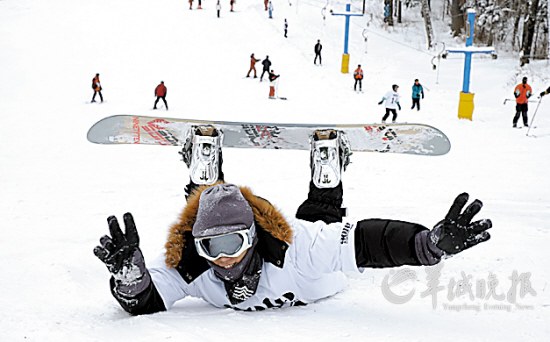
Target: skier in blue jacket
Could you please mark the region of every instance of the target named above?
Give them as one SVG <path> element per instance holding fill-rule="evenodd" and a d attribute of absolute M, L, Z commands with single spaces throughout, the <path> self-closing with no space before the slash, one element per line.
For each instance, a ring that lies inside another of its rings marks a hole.
<path fill-rule="evenodd" d="M 420 110 L 420 98 L 421 96 L 423 100 L 424 98 L 424 93 L 422 85 L 420 84 L 418 79 L 415 79 L 412 88 L 412 105 L 411 109 L 414 109 L 415 106 L 417 106 L 417 110 Z"/>

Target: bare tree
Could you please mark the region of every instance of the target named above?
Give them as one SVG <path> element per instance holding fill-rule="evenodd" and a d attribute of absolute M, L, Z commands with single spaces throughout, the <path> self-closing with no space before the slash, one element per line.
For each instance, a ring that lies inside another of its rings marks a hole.
<path fill-rule="evenodd" d="M 387 24 L 389 26 L 393 26 L 393 0 L 384 0 L 384 20 Z"/>
<path fill-rule="evenodd" d="M 521 59 L 521 66 L 529 62 L 529 58 L 532 52 L 533 38 L 535 33 L 536 21 L 538 10 L 539 4 L 539 0 L 531 0 L 531 2 L 525 22 L 524 29 L 524 38 L 522 46 L 523 55 Z"/>
<path fill-rule="evenodd" d="M 434 37 L 433 30 L 430 13 L 430 7 L 429 0 L 422 0 L 421 5 L 422 3 L 421 10 L 425 25 L 427 40 L 427 44 L 428 48 L 432 48 L 433 46 Z"/>
<path fill-rule="evenodd" d="M 456 36 L 460 35 L 464 26 L 464 13 L 462 9 L 462 5 L 464 4 L 464 0 L 452 0 L 451 5 L 451 27 L 452 35 L 456 37 Z"/>
<path fill-rule="evenodd" d="M 518 48 L 521 43 L 521 40 L 516 39 L 518 34 L 519 28 L 520 20 L 523 14 L 523 10 L 524 6 L 520 1 L 513 1 L 512 11 L 516 13 L 514 20 L 512 40 L 512 47 L 515 48 L 517 42 Z"/>
<path fill-rule="evenodd" d="M 401 0 L 397 0 L 397 21 L 398 23 L 402 23 L 402 4 Z"/>

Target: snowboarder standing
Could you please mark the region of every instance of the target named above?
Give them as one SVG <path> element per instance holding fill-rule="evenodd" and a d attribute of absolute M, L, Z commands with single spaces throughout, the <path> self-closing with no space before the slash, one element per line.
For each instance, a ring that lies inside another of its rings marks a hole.
<path fill-rule="evenodd" d="M 385 106 L 386 112 L 382 119 L 382 123 L 385 123 L 391 112 L 393 114 L 392 123 L 396 123 L 397 113 L 397 109 L 401 110 L 400 101 L 400 95 L 398 94 L 398 90 L 399 86 L 395 84 L 392 86 L 392 90 L 387 92 L 382 99 L 377 105 L 381 105 L 385 100 Z"/>
<path fill-rule="evenodd" d="M 288 23 L 286 17 L 284 20 L 284 37 L 287 38 L 288 28 Z"/>
<path fill-rule="evenodd" d="M 230 12 L 234 12 L 234 11 L 233 7 L 236 1 L 234 0 L 230 0 Z"/>
<path fill-rule="evenodd" d="M 523 121 L 525 127 L 528 127 L 528 118 L 527 114 L 528 110 L 528 100 L 532 94 L 532 90 L 531 86 L 527 82 L 527 77 L 523 77 L 522 82 L 515 87 L 514 91 L 514 95 L 516 99 L 516 113 L 513 119 L 513 127 L 515 128 L 517 127 L 517 123 L 521 114 Z"/>
<path fill-rule="evenodd" d="M 293 216 L 285 216 L 268 201 L 254 194 L 250 188 L 225 183 L 222 170 L 221 135 L 214 126 L 202 126 L 190 131 L 182 154 L 190 172 L 191 179 L 187 187 L 187 203 L 176 222 L 171 226 L 163 255 L 146 263 L 139 245 L 139 236 L 133 216 L 129 212 L 123 216 L 125 233 L 114 215 L 107 219 L 110 235 L 103 236 L 93 252 L 106 267 L 111 276 L 109 287 L 113 296 L 123 309 L 133 315 L 149 314 L 168 310 L 178 301 L 186 297 L 200 298 L 218 308 L 251 311 L 306 305 L 334 295 L 347 287 L 346 273 L 358 274 L 365 268 L 432 265 L 490 239 L 491 219 L 472 221 L 484 204 L 477 199 L 467 205 L 469 198 L 467 192 L 457 196 L 445 217 L 431 229 L 416 223 L 387 219 L 344 220 L 342 207 L 343 193 L 342 174 L 349 163 L 350 145 L 345 133 L 333 129 L 319 130 L 311 133 L 310 163 L 311 173 L 308 196 Z M 205 168 L 216 171 L 209 179 L 203 178 Z M 208 150 L 209 158 L 201 156 L 203 150 Z M 196 178 L 192 170 L 199 171 Z"/>
<path fill-rule="evenodd" d="M 317 40 L 317 42 L 314 47 L 315 56 L 314 63 L 316 66 L 317 62 L 317 58 L 319 58 L 319 64 L 322 65 L 322 60 L 321 55 L 322 45 L 320 42 L 320 40 Z"/>
<path fill-rule="evenodd" d="M 257 78 L 257 74 L 255 66 L 256 62 L 260 61 L 260 59 L 256 59 L 254 55 L 254 53 L 252 53 L 250 57 L 250 67 L 248 72 L 246 76 L 247 78 L 251 75 L 250 74 L 252 70 L 254 73 L 254 78 Z"/>
<path fill-rule="evenodd" d="M 156 99 L 154 103 L 154 108 L 152 109 L 156 110 L 157 108 L 157 104 L 160 99 L 164 102 L 166 110 L 168 110 L 168 107 L 166 99 L 167 91 L 167 89 L 162 80 L 159 85 L 155 88 L 155 93 Z"/>
<path fill-rule="evenodd" d="M 262 81 L 263 77 L 266 72 L 269 73 L 270 68 L 272 64 L 270 60 L 269 61 L 269 56 L 265 56 L 267 57 L 262 61 L 263 68 L 262 73 L 260 77 L 260 82 Z"/>
<path fill-rule="evenodd" d="M 422 85 L 420 84 L 418 79 L 415 79 L 412 88 L 412 105 L 411 110 L 412 108 L 413 110 L 416 105 L 418 112 L 420 109 L 420 98 L 421 96 L 423 100 L 424 98 L 424 94 Z"/>
<path fill-rule="evenodd" d="M 220 18 L 220 14 L 221 8 L 220 0 L 217 0 L 216 8 L 217 14 L 217 18 Z"/>
<path fill-rule="evenodd" d="M 357 91 L 357 86 L 359 83 L 359 91 L 362 91 L 362 87 L 363 71 L 360 64 L 355 70 L 353 75 L 354 77 L 355 82 L 354 85 L 354 91 Z"/>
<path fill-rule="evenodd" d="M 102 88 L 99 77 L 99 73 L 96 73 L 96 74 L 92 81 L 92 88 L 94 91 L 94 93 L 91 101 L 92 103 L 96 102 L 95 100 L 96 94 L 100 94 L 99 95 L 101 102 L 103 102 L 103 97 L 101 92 L 102 90 Z"/>
<path fill-rule="evenodd" d="M 270 82 L 269 99 L 275 99 L 275 92 L 277 84 L 277 79 L 281 76 L 274 73 L 274 70 L 271 70 L 268 75 L 270 77 L 268 77 Z"/>
<path fill-rule="evenodd" d="M 265 11 L 268 11 L 268 4 L 269 0 L 264 0 L 264 3 Z"/>

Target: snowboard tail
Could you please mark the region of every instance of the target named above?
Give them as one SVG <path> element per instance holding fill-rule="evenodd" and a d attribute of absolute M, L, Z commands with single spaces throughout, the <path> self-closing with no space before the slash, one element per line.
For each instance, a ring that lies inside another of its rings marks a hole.
<path fill-rule="evenodd" d="M 182 146 L 192 126 L 205 125 L 212 125 L 223 131 L 223 139 L 222 146 L 238 148 L 257 148 L 310 150 L 309 136 L 314 130 L 332 128 L 344 131 L 348 136 L 352 151 L 361 152 L 383 152 L 425 155 L 444 155 L 450 150 L 450 142 L 446 135 L 436 128 L 422 124 L 338 124 L 334 125 L 318 124 L 266 123 L 213 121 L 143 116 L 125 115 L 117 115 L 104 118 L 93 125 L 88 132 L 87 137 L 90 142 L 101 144 L 139 144 L 173 146 Z"/>

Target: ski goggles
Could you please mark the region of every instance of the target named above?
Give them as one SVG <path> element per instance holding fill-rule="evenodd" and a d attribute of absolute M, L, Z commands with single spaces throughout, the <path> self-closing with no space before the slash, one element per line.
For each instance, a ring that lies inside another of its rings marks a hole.
<path fill-rule="evenodd" d="M 198 254 L 210 261 L 213 261 L 221 257 L 236 257 L 252 246 L 255 234 L 255 226 L 253 222 L 250 228 L 229 233 L 210 237 L 195 238 L 195 244 Z"/>

